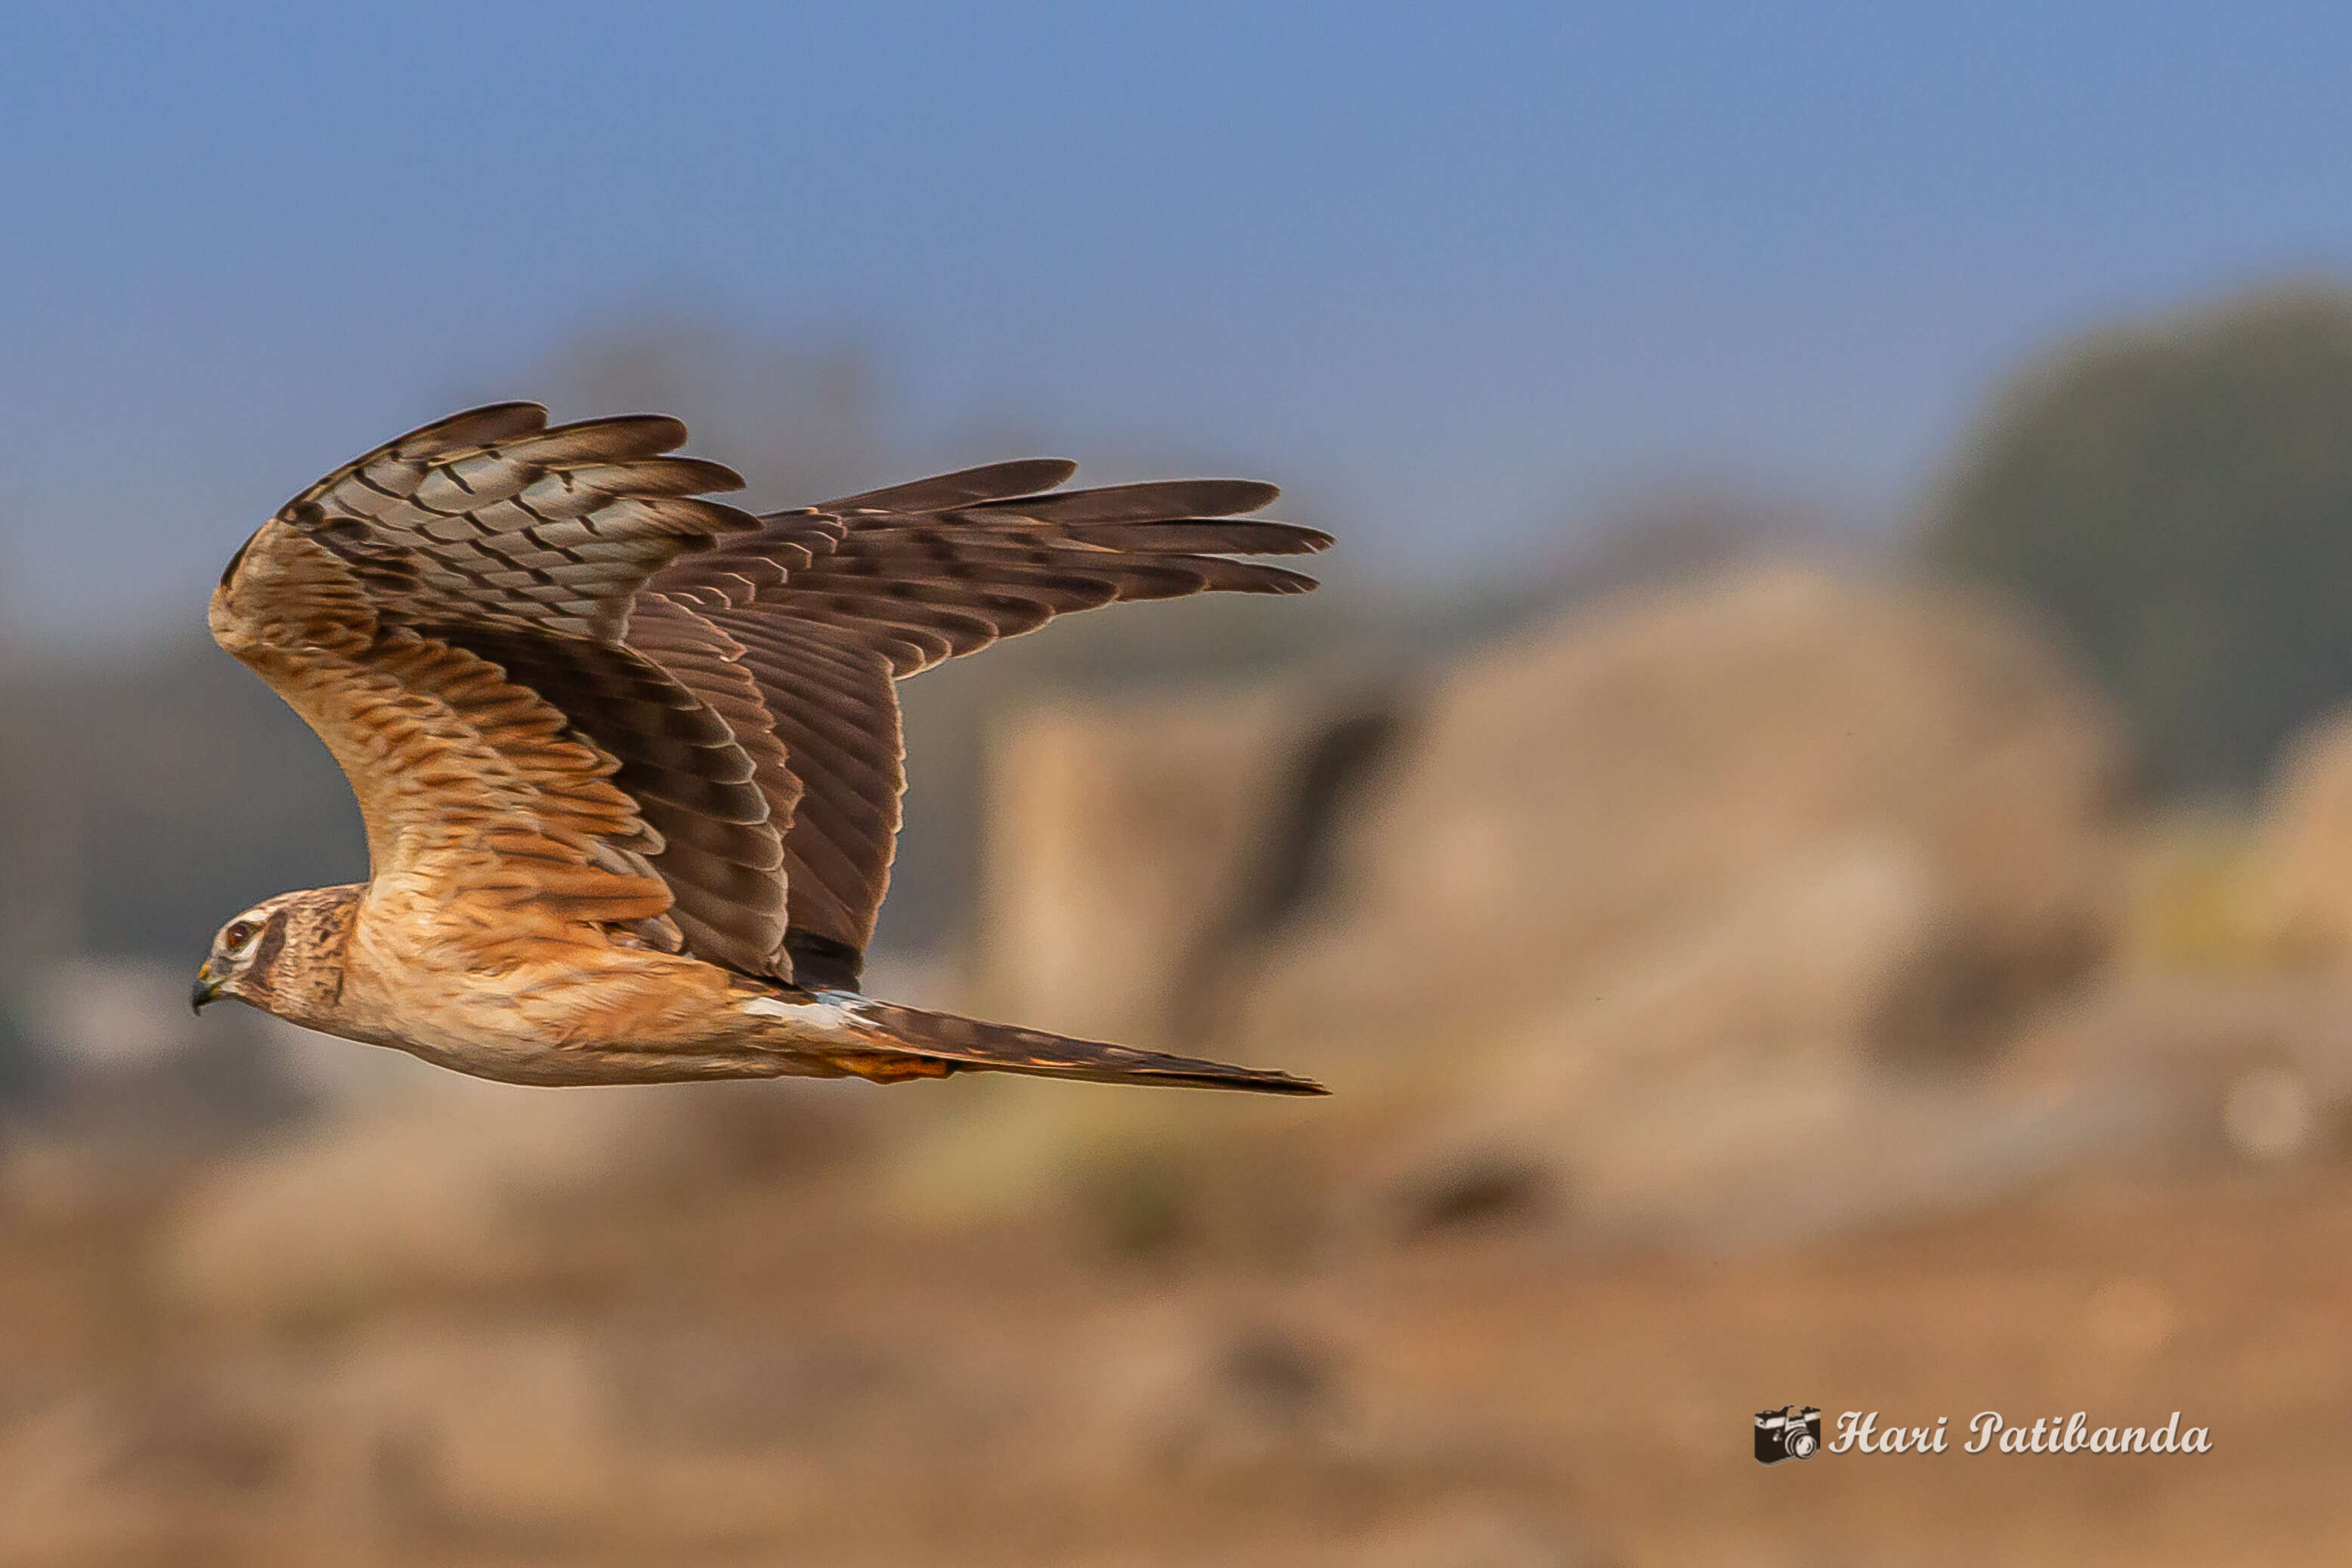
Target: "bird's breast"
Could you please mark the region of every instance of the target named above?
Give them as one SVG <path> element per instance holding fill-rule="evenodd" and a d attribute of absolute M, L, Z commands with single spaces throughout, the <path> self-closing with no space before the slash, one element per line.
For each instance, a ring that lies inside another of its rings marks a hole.
<path fill-rule="evenodd" d="M 725 972 L 693 958 L 591 941 L 554 945 L 546 952 L 485 962 L 447 941 L 416 947 L 379 942 L 356 944 L 344 993 L 354 1038 L 397 1045 L 430 1061 L 479 1076 L 522 1082 L 599 1081 L 605 1075 L 593 1064 L 610 1059 L 698 1051 L 742 1026 L 734 1020 Z"/>

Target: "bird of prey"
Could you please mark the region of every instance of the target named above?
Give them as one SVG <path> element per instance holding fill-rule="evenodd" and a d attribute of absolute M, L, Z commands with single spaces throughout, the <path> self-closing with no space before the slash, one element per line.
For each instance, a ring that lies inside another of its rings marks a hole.
<path fill-rule="evenodd" d="M 226 996 L 304 1026 L 497 1081 L 551 1085 L 845 1074 L 886 1082 L 981 1069 L 1108 1082 L 1321 1092 L 1293 1076 L 987 1023 L 866 998 L 857 988 L 899 828 L 903 753 L 895 681 L 1075 610 L 1208 591 L 1299 593 L 1314 580 L 1246 557 L 1314 552 L 1331 541 L 1314 529 L 1247 517 L 1277 494 L 1262 483 L 1210 479 L 1057 491 L 1075 465 L 1041 458 L 979 468 L 760 517 L 706 497 L 743 485 L 721 465 L 674 455 L 688 434 L 677 420 L 646 414 L 551 426 L 541 405 L 508 402 L 462 413 L 405 434 L 311 485 L 237 549 L 210 601 L 211 633 L 316 730 L 350 781 L 365 822 L 370 881 L 269 898 L 224 925 L 196 977 L 195 1006 Z"/>

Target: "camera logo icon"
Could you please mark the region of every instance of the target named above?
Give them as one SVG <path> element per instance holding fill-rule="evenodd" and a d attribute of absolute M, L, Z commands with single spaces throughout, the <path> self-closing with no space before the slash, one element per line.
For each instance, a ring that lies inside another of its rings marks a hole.
<path fill-rule="evenodd" d="M 1789 1406 L 1780 1409 L 1759 1412 L 1755 1420 L 1755 1457 L 1759 1463 L 1773 1464 L 1790 1458 L 1808 1458 L 1820 1449 L 1822 1425 L 1819 1407 Z"/>

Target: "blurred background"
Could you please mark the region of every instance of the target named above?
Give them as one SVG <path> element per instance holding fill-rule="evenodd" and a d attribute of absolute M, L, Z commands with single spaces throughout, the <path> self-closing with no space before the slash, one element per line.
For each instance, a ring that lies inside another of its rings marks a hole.
<path fill-rule="evenodd" d="M 2326 7 L 625 7 L 18 8 L 0 60 L 0 1563 L 779 1563 L 1566 1568 L 1570 1565 L 2339 1563 L 2352 1541 L 2352 245 L 2343 13 Z M 213 929 L 258 895 L 363 875 L 355 810 L 313 738 L 203 635 L 204 594 L 236 543 L 310 477 L 398 431 L 472 402 L 514 397 L 572 416 L 666 409 L 780 507 L 994 457 L 1066 454 L 1096 482 L 1210 472 L 1279 480 L 1282 515 L 1339 536 L 1311 600 L 1140 606 L 1078 618 L 910 682 L 908 822 L 870 982 L 878 995 L 1319 1075 L 1336 1093 L 1311 1103 L 1010 1081 L 551 1092 L 491 1086 L 183 998 Z M 2210 1455 L 1751 1458 L 1753 1413 L 1795 1401 L 1915 1427 L 1979 1412 L 2210 1428 Z"/>

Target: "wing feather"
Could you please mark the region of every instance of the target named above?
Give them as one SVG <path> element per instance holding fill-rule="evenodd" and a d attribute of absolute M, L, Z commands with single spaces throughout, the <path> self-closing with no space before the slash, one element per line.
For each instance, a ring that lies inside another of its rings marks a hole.
<path fill-rule="evenodd" d="M 419 898 L 476 898 L 546 921 L 617 925 L 751 974 L 793 978 L 796 954 L 828 983 L 851 983 L 887 883 L 905 779 L 896 680 L 1085 608 L 1208 591 L 1297 593 L 1313 580 L 1247 557 L 1311 553 L 1331 541 L 1317 530 L 1249 517 L 1277 493 L 1254 481 L 1192 480 L 1061 491 L 1074 466 L 1055 458 L 991 465 L 759 518 L 706 497 L 741 482 L 722 465 L 676 455 L 685 426 L 654 414 L 549 427 L 536 404 L 477 408 L 413 432 L 339 469 L 293 499 L 231 562 L 214 601 L 215 636 L 278 687 L 327 740 L 361 800 L 379 886 Z"/>
<path fill-rule="evenodd" d="M 687 436 L 678 421 L 649 414 L 549 427 L 538 405 L 515 402 L 470 411 L 415 430 L 338 469 L 292 499 L 229 565 L 213 607 L 215 638 L 278 688 L 326 739 L 362 800 L 377 885 L 525 902 L 533 888 L 563 917 L 629 925 L 748 972 L 788 977 L 781 781 L 789 778 L 755 693 L 703 691 L 625 643 L 637 591 L 658 569 L 722 536 L 759 530 L 757 518 L 700 495 L 741 484 L 720 465 L 669 455 Z M 374 695 L 360 708 L 341 689 Z"/>
<path fill-rule="evenodd" d="M 1328 546 L 1329 536 L 1294 525 L 1232 517 L 1270 504 L 1276 488 L 1249 481 L 1196 480 L 1039 494 L 1074 471 L 1060 460 L 1043 459 L 964 471 L 764 517 L 759 534 L 733 536 L 662 570 L 648 587 L 736 651 L 730 655 L 752 679 L 801 791 L 783 834 L 791 942 L 814 937 L 854 956 L 867 943 L 887 887 L 905 782 L 894 681 L 1081 609 L 1207 591 L 1290 593 L 1314 587 L 1311 578 L 1234 555 L 1307 554 Z"/>
<path fill-rule="evenodd" d="M 643 856 L 660 843 L 628 795 L 611 782 L 619 761 L 575 737 L 565 715 L 481 657 L 408 628 L 383 626 L 346 564 L 283 523 L 271 522 L 247 546 L 236 581 L 215 592 L 211 624 L 222 645 L 262 675 L 320 736 L 352 783 L 364 822 L 372 863 L 371 902 L 413 909 L 472 904 L 497 915 L 480 927 L 479 961 L 499 964 L 516 944 L 558 937 L 567 924 L 625 925 L 662 917 L 672 897 Z"/>
<path fill-rule="evenodd" d="M 1003 462 L 947 474 L 835 500 L 802 515 L 823 513 L 843 515 L 862 511 L 900 516 L 943 511 L 975 504 L 1048 491 L 1070 479 L 1078 465 L 1065 459 L 1040 458 Z"/>

